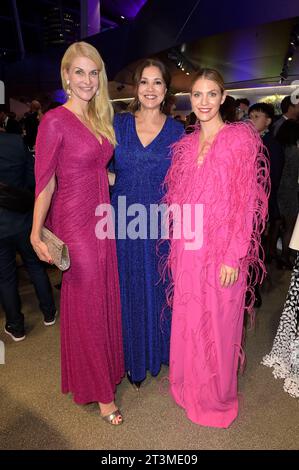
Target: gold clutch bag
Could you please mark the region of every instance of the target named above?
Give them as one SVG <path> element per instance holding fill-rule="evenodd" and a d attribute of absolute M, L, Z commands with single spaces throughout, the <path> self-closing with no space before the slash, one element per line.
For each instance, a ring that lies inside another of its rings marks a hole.
<path fill-rule="evenodd" d="M 41 234 L 42 241 L 47 245 L 49 252 L 54 263 L 61 271 L 67 270 L 70 266 L 70 262 L 69 251 L 67 245 L 49 230 L 43 226 Z"/>

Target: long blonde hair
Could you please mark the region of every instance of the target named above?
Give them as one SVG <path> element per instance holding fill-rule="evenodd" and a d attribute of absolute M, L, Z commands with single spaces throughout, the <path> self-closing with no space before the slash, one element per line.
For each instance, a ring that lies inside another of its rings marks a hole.
<path fill-rule="evenodd" d="M 89 103 L 88 110 L 89 118 L 92 126 L 95 132 L 107 138 L 111 144 L 116 145 L 116 139 L 112 123 L 114 114 L 112 105 L 109 100 L 108 87 L 108 82 L 104 63 L 97 49 L 85 42 L 75 42 L 67 49 L 62 59 L 61 66 L 61 77 L 63 89 L 66 91 L 68 87 L 63 72 L 68 71 L 74 59 L 78 57 L 86 57 L 93 61 L 96 65 L 99 71 L 99 94 L 94 96 Z"/>

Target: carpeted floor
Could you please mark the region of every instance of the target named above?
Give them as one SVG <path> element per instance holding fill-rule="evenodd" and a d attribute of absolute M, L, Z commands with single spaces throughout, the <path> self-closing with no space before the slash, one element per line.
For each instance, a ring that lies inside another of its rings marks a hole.
<path fill-rule="evenodd" d="M 23 269 L 19 268 L 21 280 L 20 287 L 26 321 L 27 335 L 25 341 L 16 343 L 3 333 L 4 315 L 0 309 L 0 338 L 5 344 L 5 365 L 0 365 L 0 449 L 143 449 L 147 450 L 166 449 L 299 449 L 299 401 L 284 392 L 281 380 L 275 380 L 270 369 L 260 365 L 261 358 L 270 349 L 284 302 L 291 273 L 271 268 L 271 279 L 263 287 L 263 306 L 258 310 L 255 328 L 247 333 L 246 347 L 247 365 L 243 376 L 239 378 L 240 402 L 240 416 L 228 430 L 222 430 L 198 426 L 187 420 L 184 411 L 175 404 L 167 392 L 167 366 L 163 369 L 157 378 L 148 377 L 138 394 L 125 378 L 117 391 L 117 401 L 124 415 L 125 423 L 119 427 L 113 427 L 100 419 L 97 404 L 82 406 L 75 405 L 70 396 L 64 396 L 60 392 L 59 321 L 52 327 L 44 327 L 34 293 Z M 59 280 L 59 274 L 54 270 L 49 271 L 54 286 Z M 54 288 L 58 303 L 59 291 Z"/>

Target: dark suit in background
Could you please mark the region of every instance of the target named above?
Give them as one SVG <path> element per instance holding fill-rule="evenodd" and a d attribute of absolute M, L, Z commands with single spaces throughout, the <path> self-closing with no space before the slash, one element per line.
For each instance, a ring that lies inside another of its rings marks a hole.
<path fill-rule="evenodd" d="M 8 119 L 4 128 L 7 133 L 18 134 L 22 134 L 22 129 L 20 125 L 16 119 L 12 118 L 8 118 Z"/>
<path fill-rule="evenodd" d="M 277 251 L 276 247 L 281 223 L 281 218 L 278 203 L 278 191 L 284 165 L 285 159 L 284 151 L 282 145 L 272 136 L 271 132 L 267 132 L 263 137 L 263 142 L 267 149 L 270 161 L 270 172 L 271 190 L 269 198 L 269 225 L 268 232 L 265 243 L 266 261 L 271 262 L 272 258 L 277 258 Z"/>
<path fill-rule="evenodd" d="M 29 149 L 33 149 L 35 145 L 38 129 L 39 123 L 38 116 L 37 112 L 29 112 L 24 118 L 24 127 L 25 133 L 24 140 Z"/>
<path fill-rule="evenodd" d="M 54 318 L 56 309 L 53 298 L 51 286 L 44 266 L 37 257 L 30 243 L 30 235 L 32 223 L 32 210 L 24 213 L 9 210 L 0 207 L 0 298 L 6 317 L 6 330 L 16 341 L 24 338 L 24 316 L 21 312 L 21 305 L 17 283 L 16 252 L 20 253 L 31 280 L 34 285 L 45 320 L 48 321 Z M 0 182 L 19 189 L 30 189 L 34 192 L 34 160 L 31 153 L 25 148 L 22 137 L 14 134 L 0 133 Z"/>
<path fill-rule="evenodd" d="M 277 194 L 279 187 L 283 169 L 285 160 L 284 151 L 282 145 L 268 132 L 263 138 L 263 142 L 267 149 L 270 160 L 270 170 L 271 190 L 269 200 L 269 219 L 279 219 L 280 217 Z"/>

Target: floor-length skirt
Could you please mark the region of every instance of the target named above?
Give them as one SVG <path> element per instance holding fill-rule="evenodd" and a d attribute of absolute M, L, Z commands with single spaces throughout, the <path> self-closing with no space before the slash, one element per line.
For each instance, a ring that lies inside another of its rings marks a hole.
<path fill-rule="evenodd" d="M 61 347 L 62 389 L 63 393 L 73 392 L 74 401 L 79 404 L 94 402 L 108 403 L 114 400 L 115 387 L 120 382 L 124 372 L 123 351 L 121 329 L 120 300 L 116 256 L 115 240 L 97 240 L 93 236 L 90 243 L 82 242 L 78 244 L 70 242 L 69 246 L 71 262 L 71 269 L 63 275 L 61 295 Z"/>
<path fill-rule="evenodd" d="M 184 408 L 189 419 L 200 425 L 227 428 L 238 415 L 237 372 L 239 363 L 243 356 L 241 343 L 242 339 L 246 284 L 246 274 L 241 272 L 238 280 L 233 286 L 226 288 L 221 287 L 219 281 L 220 266 L 211 263 L 205 268 L 200 268 L 200 263 L 192 270 L 188 269 L 180 271 L 179 275 L 175 279 L 174 301 L 170 354 L 170 386 L 171 392 L 177 404 Z M 192 266 L 192 261 L 187 258 L 193 256 L 190 252 L 185 255 L 185 266 Z"/>

